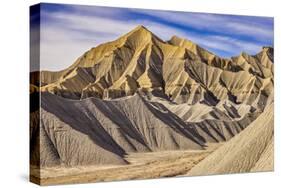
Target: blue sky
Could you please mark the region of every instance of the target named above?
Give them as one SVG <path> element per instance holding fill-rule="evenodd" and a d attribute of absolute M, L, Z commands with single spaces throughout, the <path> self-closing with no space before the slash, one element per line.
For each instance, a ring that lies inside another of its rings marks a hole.
<path fill-rule="evenodd" d="M 237 55 L 244 51 L 250 54 L 255 54 L 260 51 L 262 46 L 273 46 L 273 18 L 264 17 L 238 16 L 214 14 L 180 12 L 174 11 L 167 11 L 119 8 L 113 8 L 89 6 L 48 4 L 43 4 L 41 7 L 41 49 L 41 56 L 40 58 L 42 70 L 60 70 L 65 68 L 72 64 L 76 59 L 86 51 L 98 44 L 114 40 L 139 25 L 143 25 L 163 40 L 168 40 L 174 35 L 191 40 L 199 45 L 220 56 L 229 57 Z"/>

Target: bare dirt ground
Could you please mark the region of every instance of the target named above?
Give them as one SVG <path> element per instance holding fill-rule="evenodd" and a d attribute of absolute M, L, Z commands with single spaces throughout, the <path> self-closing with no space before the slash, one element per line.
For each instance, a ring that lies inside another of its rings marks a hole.
<path fill-rule="evenodd" d="M 31 178 L 42 185 L 60 184 L 77 183 L 99 182 L 106 181 L 126 180 L 155 178 L 180 176 L 185 174 L 193 167 L 220 146 L 222 144 L 212 144 L 205 150 L 164 151 L 144 153 L 129 153 L 125 158 L 130 164 L 126 165 L 104 166 L 83 166 L 67 168 L 61 167 L 45 168 L 40 170 L 41 178 L 36 177 L 39 173 L 38 169 L 34 168 L 31 168 Z"/>

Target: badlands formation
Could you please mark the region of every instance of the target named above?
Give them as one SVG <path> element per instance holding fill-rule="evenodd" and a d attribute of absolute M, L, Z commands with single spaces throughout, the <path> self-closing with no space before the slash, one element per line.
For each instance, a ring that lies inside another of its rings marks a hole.
<path fill-rule="evenodd" d="M 273 47 L 263 47 L 257 55 L 249 55 L 243 52 L 239 55 L 228 59 L 219 57 L 188 40 L 173 36 L 169 41 L 163 41 L 143 26 L 139 26 L 115 41 L 105 43 L 91 49 L 78 58 L 70 67 L 58 72 L 43 71 L 31 73 L 30 98 L 35 101 L 40 98 L 40 104 L 31 104 L 31 129 L 30 133 L 31 165 L 42 168 L 61 167 L 66 168 L 91 165 L 113 165 L 130 166 L 131 162 L 125 157 L 131 153 L 144 153 L 172 151 L 207 151 L 209 146 L 216 143 L 222 145 L 192 169 L 180 174 L 197 175 L 243 172 L 273 170 L 273 108 L 274 72 Z"/>

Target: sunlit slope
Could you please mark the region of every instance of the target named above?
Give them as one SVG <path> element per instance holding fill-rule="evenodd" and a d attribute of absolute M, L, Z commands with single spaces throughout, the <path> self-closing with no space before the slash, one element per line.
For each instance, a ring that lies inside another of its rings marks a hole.
<path fill-rule="evenodd" d="M 162 40 L 142 26 L 138 27 L 116 40 L 111 42 L 105 43 L 91 49 L 77 59 L 75 63 L 65 70 L 58 72 L 50 72 L 44 71 L 41 73 L 42 85 L 41 91 L 47 91 L 67 98 L 76 99 L 81 99 L 91 97 L 97 97 L 103 99 L 112 99 L 132 95 L 139 89 L 151 92 L 155 91 L 161 92 L 177 103 L 188 103 L 193 104 L 203 100 L 213 105 L 222 100 L 230 100 L 236 103 L 245 103 L 250 104 L 254 103 L 256 99 L 269 95 L 273 87 L 273 49 L 269 47 L 263 48 L 261 52 L 254 56 L 251 56 L 245 53 L 231 59 L 221 58 L 204 49 L 191 41 L 174 37 L 167 42 Z"/>

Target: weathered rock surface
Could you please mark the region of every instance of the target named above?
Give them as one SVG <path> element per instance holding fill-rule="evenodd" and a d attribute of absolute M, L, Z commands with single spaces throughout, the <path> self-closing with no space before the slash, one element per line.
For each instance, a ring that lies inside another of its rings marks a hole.
<path fill-rule="evenodd" d="M 132 95 L 140 88 L 149 91 L 161 91 L 175 102 L 193 104 L 203 101 L 212 105 L 216 104 L 219 100 L 230 100 L 236 103 L 242 103 L 253 104 L 256 98 L 265 97 L 269 95 L 273 86 L 273 49 L 269 47 L 263 48 L 261 52 L 254 56 L 251 56 L 245 53 L 231 59 L 227 59 L 221 58 L 204 49 L 188 40 L 181 39 L 175 36 L 168 42 L 163 41 L 142 26 L 137 27 L 137 28 L 113 42 L 102 44 L 90 50 L 84 54 L 72 65 L 67 69 L 57 72 L 42 71 L 41 76 L 42 91 L 47 91 L 67 98 L 76 99 L 82 99 L 90 97 L 97 97 L 103 99 L 112 99 Z"/>
<path fill-rule="evenodd" d="M 244 142 L 252 143 L 254 138 L 239 135 L 250 134 L 246 129 L 258 129 L 249 127 L 259 127 L 258 119 L 263 122 L 264 114 L 271 115 L 268 106 L 273 103 L 274 73 L 273 47 L 264 47 L 257 55 L 249 55 L 243 52 L 239 56 L 228 59 L 221 58 L 190 41 L 174 36 L 168 41 L 163 41 L 144 27 L 140 26 L 114 41 L 105 43 L 91 49 L 81 56 L 70 67 L 58 72 L 43 71 L 31 73 L 30 95 L 32 100 L 38 101 L 40 96 L 41 103 L 31 105 L 31 164 L 45 166 L 53 166 L 60 165 L 71 166 L 95 164 L 127 164 L 124 155 L 129 152 L 136 152 L 191 149 L 195 150 L 204 149 L 205 145 L 211 142 L 218 142 L 227 141 L 238 134 Z M 256 160 L 252 158 L 250 153 L 249 159 L 257 161 L 249 168 L 240 168 L 246 170 L 256 170 L 270 166 L 266 160 L 271 157 L 270 151 L 273 147 L 273 142 L 267 146 L 263 155 Z M 227 172 L 233 172 L 237 170 L 231 168 Z"/>

